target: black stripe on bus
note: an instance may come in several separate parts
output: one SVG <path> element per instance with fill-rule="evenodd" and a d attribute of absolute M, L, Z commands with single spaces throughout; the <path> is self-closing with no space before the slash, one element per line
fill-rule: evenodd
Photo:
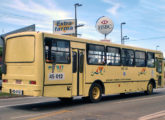
<path fill-rule="evenodd" d="M 72 83 L 65 83 L 63 84 L 44 84 L 44 86 L 51 86 L 64 85 L 72 85 Z"/>

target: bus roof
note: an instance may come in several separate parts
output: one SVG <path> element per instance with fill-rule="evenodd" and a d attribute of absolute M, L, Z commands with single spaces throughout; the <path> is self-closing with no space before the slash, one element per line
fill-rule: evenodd
<path fill-rule="evenodd" d="M 73 36 L 61 35 L 49 33 L 43 32 L 22 32 L 14 34 L 13 34 L 6 36 L 5 40 L 6 39 L 13 37 L 25 35 L 35 35 L 42 34 L 47 37 L 49 37 L 61 39 L 71 40 L 72 41 L 84 43 L 99 44 L 107 46 L 110 46 L 123 48 L 132 49 L 144 51 L 153 52 L 160 54 L 162 54 L 162 52 L 160 51 L 149 49 L 137 47 L 133 46 L 125 45 L 118 44 L 110 42 L 111 43 L 106 42 L 91 40 L 86 39 L 82 38 L 78 38 Z"/>

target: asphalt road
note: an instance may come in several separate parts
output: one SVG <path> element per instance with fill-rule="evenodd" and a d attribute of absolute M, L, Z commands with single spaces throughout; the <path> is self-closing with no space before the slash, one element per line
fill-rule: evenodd
<path fill-rule="evenodd" d="M 78 97 L 72 102 L 70 103 L 64 103 L 60 101 L 56 98 L 31 97 L 18 98 L 0 99 L 0 120 L 165 120 L 165 88 L 156 90 L 155 91 L 153 95 L 146 95 L 142 93 L 133 93 L 122 96 L 118 95 L 104 96 L 102 101 L 98 103 L 86 103 Z"/>

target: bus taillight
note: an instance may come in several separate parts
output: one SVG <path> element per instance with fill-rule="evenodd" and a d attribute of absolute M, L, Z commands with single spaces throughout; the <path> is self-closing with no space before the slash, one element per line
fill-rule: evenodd
<path fill-rule="evenodd" d="M 36 81 L 30 81 L 29 84 L 36 84 Z"/>
<path fill-rule="evenodd" d="M 7 79 L 3 79 L 3 83 L 7 83 L 9 81 Z"/>

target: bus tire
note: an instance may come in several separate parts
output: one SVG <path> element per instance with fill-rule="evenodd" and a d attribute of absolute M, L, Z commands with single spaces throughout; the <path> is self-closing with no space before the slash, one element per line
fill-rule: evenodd
<path fill-rule="evenodd" d="M 102 88 L 100 84 L 95 83 L 93 84 L 92 85 L 89 92 L 89 98 L 90 102 L 95 103 L 100 101 L 102 97 Z"/>
<path fill-rule="evenodd" d="M 154 94 L 153 93 L 153 83 L 151 82 L 149 82 L 147 86 L 147 91 L 144 92 L 148 95 Z"/>

